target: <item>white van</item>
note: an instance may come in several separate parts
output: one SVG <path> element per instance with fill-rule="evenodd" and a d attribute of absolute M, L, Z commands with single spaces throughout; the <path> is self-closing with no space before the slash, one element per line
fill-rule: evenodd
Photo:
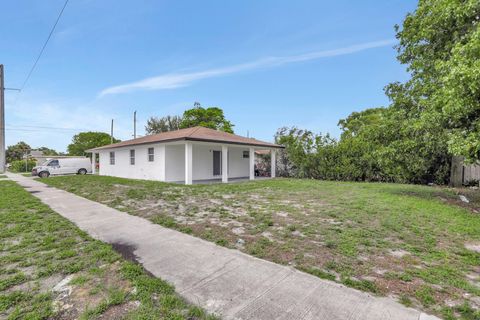
<path fill-rule="evenodd" d="M 45 178 L 51 175 L 78 174 L 84 174 L 91 173 L 91 162 L 89 158 L 53 158 L 45 161 L 42 165 L 34 167 L 32 170 L 32 175 L 42 177 L 40 178 Z"/>

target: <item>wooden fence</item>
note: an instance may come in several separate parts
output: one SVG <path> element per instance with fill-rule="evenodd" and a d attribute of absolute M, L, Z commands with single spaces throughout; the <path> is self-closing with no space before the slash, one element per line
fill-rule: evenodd
<path fill-rule="evenodd" d="M 464 158 L 460 156 L 454 156 L 452 159 L 451 174 L 450 181 L 450 185 L 454 187 L 459 187 L 470 184 L 474 182 L 478 184 L 480 180 L 480 164 L 468 164 L 464 163 Z"/>

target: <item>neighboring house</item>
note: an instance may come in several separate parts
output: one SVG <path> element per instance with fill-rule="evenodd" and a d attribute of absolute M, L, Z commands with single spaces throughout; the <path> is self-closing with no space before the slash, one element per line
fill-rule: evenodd
<path fill-rule="evenodd" d="M 226 182 L 236 179 L 246 178 L 254 180 L 255 174 L 255 151 L 268 149 L 271 153 L 272 169 L 271 176 L 275 177 L 275 150 L 283 147 L 276 144 L 261 141 L 203 127 L 192 127 L 143 137 L 96 148 L 87 151 L 94 155 L 99 154 L 99 174 L 101 175 L 172 182 L 183 182 L 187 184 L 204 181 L 215 180 Z"/>
<path fill-rule="evenodd" d="M 86 157 L 76 156 L 54 155 L 44 155 L 42 151 L 37 150 L 33 150 L 26 156 L 30 159 L 34 159 L 36 162 L 36 166 L 40 165 L 46 161 L 55 158 L 55 159 L 74 158 L 84 158 Z"/>

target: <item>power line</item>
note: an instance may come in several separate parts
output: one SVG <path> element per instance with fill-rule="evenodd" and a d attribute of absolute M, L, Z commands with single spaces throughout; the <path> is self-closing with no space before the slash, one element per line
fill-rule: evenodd
<path fill-rule="evenodd" d="M 81 128 L 77 128 L 55 127 L 44 126 L 26 125 L 6 125 L 4 128 L 0 127 L 0 130 L 4 129 L 7 131 L 33 132 L 43 132 L 47 131 L 52 132 L 66 133 L 71 132 L 88 131 L 92 131 L 92 129 Z"/>
<path fill-rule="evenodd" d="M 34 129 L 17 129 L 5 128 L 6 131 L 12 131 L 29 132 L 43 132 L 46 130 Z"/>
<path fill-rule="evenodd" d="M 38 63 L 38 62 L 42 55 L 58 23 L 69 1 L 70 0 L 66 0 L 49 34 L 40 51 L 32 67 L 27 75 L 27 76 L 19 90 L 21 92 L 24 88 L 31 76 Z"/>
<path fill-rule="evenodd" d="M 12 131 L 29 132 L 47 132 L 45 131 L 53 132 L 58 132 L 58 133 L 63 132 L 55 129 L 34 129 L 16 128 L 10 128 L 6 127 L 5 130 L 8 131 Z M 73 132 L 79 131 L 83 131 L 81 130 L 76 130 Z"/>
<path fill-rule="evenodd" d="M 28 125 L 8 125 L 5 127 L 16 128 L 33 128 L 46 129 L 65 130 L 76 130 L 76 131 L 80 130 L 84 130 L 86 129 L 78 128 L 59 127 L 46 126 Z"/>
<path fill-rule="evenodd" d="M 54 132 L 71 131 L 75 132 L 82 131 L 98 131 L 97 129 L 89 128 L 79 128 L 57 127 L 50 126 L 28 125 L 5 125 L 4 129 L 10 131 L 14 131 L 35 132 L 42 132 L 47 131 Z M 4 128 L 1 127 L 0 125 L 0 130 Z M 100 132 L 104 132 L 102 131 L 100 130 Z"/>

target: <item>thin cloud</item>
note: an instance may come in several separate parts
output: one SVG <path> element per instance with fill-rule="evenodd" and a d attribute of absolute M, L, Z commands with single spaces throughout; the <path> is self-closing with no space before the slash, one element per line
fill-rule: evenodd
<path fill-rule="evenodd" d="M 278 57 L 270 57 L 247 63 L 196 72 L 184 73 L 171 73 L 149 78 L 134 82 L 116 86 L 109 87 L 101 91 L 99 95 L 101 97 L 107 95 L 119 94 L 142 90 L 162 90 L 173 89 L 187 86 L 198 80 L 223 76 L 256 69 L 277 67 L 292 63 L 309 61 L 324 58 L 351 54 L 370 49 L 388 46 L 394 44 L 396 40 L 383 40 L 381 41 L 371 42 L 330 50 L 313 52 L 299 55 Z"/>

